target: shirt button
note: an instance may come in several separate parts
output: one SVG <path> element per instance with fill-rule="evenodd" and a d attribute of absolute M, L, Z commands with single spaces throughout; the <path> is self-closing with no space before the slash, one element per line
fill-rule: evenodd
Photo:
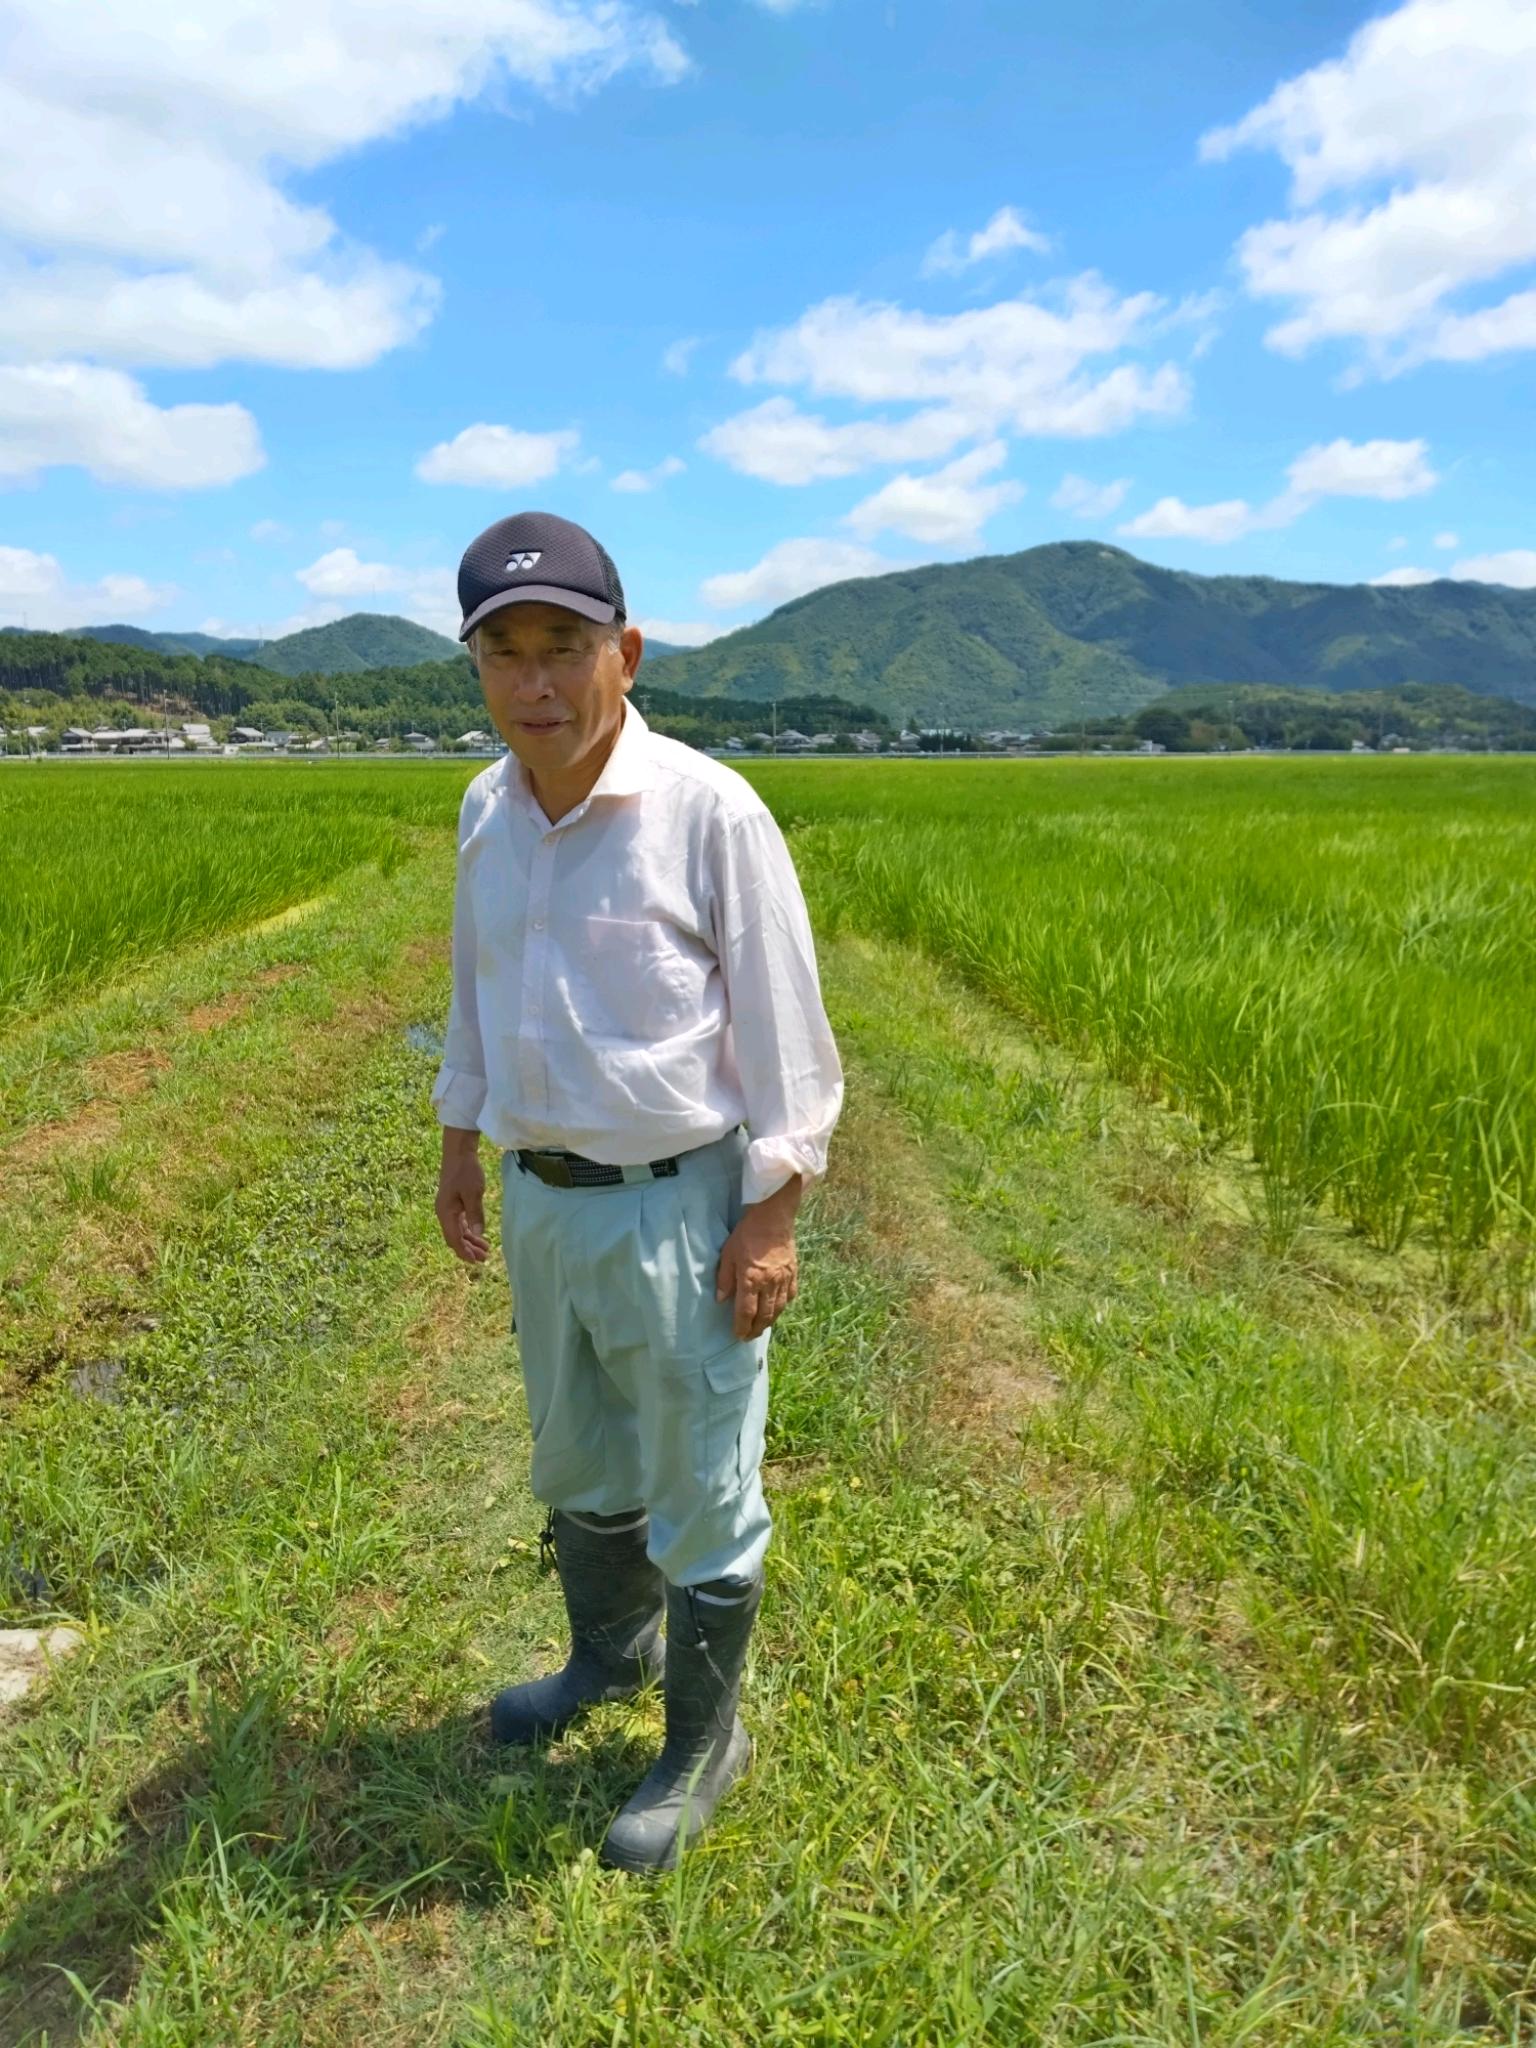
<path fill-rule="evenodd" d="M 546 922 L 541 918 L 536 918 L 532 920 L 532 929 L 536 931 L 543 931 Z"/>

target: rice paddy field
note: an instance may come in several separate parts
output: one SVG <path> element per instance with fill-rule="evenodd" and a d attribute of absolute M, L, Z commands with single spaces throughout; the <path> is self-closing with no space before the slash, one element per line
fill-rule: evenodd
<path fill-rule="evenodd" d="M 804 877 L 850 1087 L 832 1175 L 808 1206 L 803 1297 L 775 1339 L 768 1473 L 777 1529 L 747 1704 L 759 1763 L 680 1874 L 651 1888 L 598 1869 L 593 1851 L 658 1740 L 657 1702 L 607 1708 L 541 1756 L 491 1754 L 482 1729 L 490 1689 L 559 1655 L 559 1595 L 538 1564 L 523 1403 L 500 1277 L 454 1267 L 435 1238 L 429 1089 L 443 1016 L 460 764 L 26 764 L 0 774 L 0 1627 L 72 1626 L 82 1646 L 0 1719 L 0 2042 L 763 2044 L 1536 2044 L 1536 765 L 1515 758 L 1330 759 L 750 763 Z"/>
<path fill-rule="evenodd" d="M 1419 1232 L 1449 1254 L 1530 1233 L 1536 1208 L 1536 784 L 1527 762 L 1424 759 L 1353 764 L 1291 760 L 1025 764 L 891 764 L 872 776 L 858 764 L 773 775 L 762 784 L 810 857 L 823 929 L 871 929 L 920 947 L 1014 1012 L 1258 1159 L 1275 1228 L 1284 1235 L 1308 1208 L 1324 1202 L 1372 1242 L 1394 1251 Z"/>

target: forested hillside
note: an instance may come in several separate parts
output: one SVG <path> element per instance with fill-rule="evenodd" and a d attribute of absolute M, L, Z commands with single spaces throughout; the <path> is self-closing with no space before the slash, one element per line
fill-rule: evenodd
<path fill-rule="evenodd" d="M 831 585 L 784 606 L 759 623 L 694 651 L 649 646 L 643 674 L 647 688 L 688 702 L 692 731 L 740 732 L 768 722 L 777 701 L 781 724 L 828 731 L 875 725 L 1071 732 L 1095 721 L 1129 718 L 1174 690 L 1252 686 L 1344 694 L 1414 685 L 1449 687 L 1536 707 L 1536 592 L 1452 581 L 1411 588 L 1291 584 L 1263 578 L 1203 577 L 1157 569 L 1099 543 L 1071 543 Z M 50 693 L 49 711 L 83 723 L 91 703 L 141 707 L 161 697 L 195 712 L 305 730 L 343 724 L 369 738 L 414 729 L 438 735 L 484 721 L 478 683 L 458 644 L 399 617 L 359 614 L 236 656 L 216 642 L 200 657 L 189 650 L 207 636 L 146 635 L 133 628 L 94 629 L 90 635 L 0 633 L 0 691 Z"/>
<path fill-rule="evenodd" d="M 418 731 L 446 741 L 489 724 L 479 682 L 467 657 L 328 675 L 281 676 L 248 662 L 217 656 L 199 658 L 71 635 L 0 634 L 0 725 L 15 729 L 37 724 L 55 738 L 68 726 L 131 725 L 199 717 L 222 729 L 230 722 L 309 733 L 350 731 L 370 740 Z M 776 705 L 737 699 L 702 702 L 651 685 L 648 665 L 635 686 L 636 703 L 658 729 L 702 745 L 749 735 L 777 719 L 780 728 L 843 733 L 885 725 L 875 707 L 824 697 L 790 698 Z"/>
<path fill-rule="evenodd" d="M 793 691 L 828 690 L 874 703 L 893 719 L 960 726 L 1065 726 L 1085 716 L 1130 712 L 1179 685 L 1261 683 L 1337 691 L 1417 683 L 1449 684 L 1536 704 L 1536 592 L 1449 580 L 1411 588 L 1290 583 L 1256 577 L 1206 577 L 1154 568 L 1120 549 L 1082 541 L 834 584 L 787 604 L 756 625 L 664 662 L 656 681 L 690 694 L 770 698 Z"/>

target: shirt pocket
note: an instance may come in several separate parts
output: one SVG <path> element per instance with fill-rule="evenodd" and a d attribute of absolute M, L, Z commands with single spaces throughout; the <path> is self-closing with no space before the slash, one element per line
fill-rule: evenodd
<path fill-rule="evenodd" d="M 630 920 L 591 915 L 581 921 L 578 952 L 571 962 L 580 1022 L 595 1035 L 628 1042 L 652 1043 L 685 1027 L 697 1013 L 698 999 L 692 961 L 678 947 L 665 924 L 655 919 Z"/>

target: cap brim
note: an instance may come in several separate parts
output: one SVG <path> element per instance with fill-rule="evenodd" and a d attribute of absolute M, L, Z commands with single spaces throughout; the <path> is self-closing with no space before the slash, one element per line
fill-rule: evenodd
<path fill-rule="evenodd" d="M 617 616 L 616 608 L 611 604 L 581 593 L 554 586 L 522 585 L 497 593 L 483 602 L 463 623 L 458 637 L 462 641 L 491 614 L 514 604 L 537 601 L 555 605 L 600 624 L 611 624 Z"/>

